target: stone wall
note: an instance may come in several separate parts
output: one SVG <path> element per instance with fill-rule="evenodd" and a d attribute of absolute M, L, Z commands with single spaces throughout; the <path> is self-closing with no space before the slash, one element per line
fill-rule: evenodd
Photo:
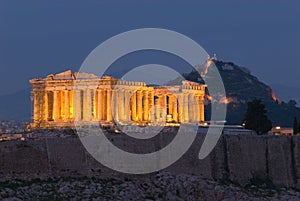
<path fill-rule="evenodd" d="M 164 170 L 177 174 L 182 173 L 192 174 L 214 179 L 229 180 L 244 186 L 254 181 L 270 181 L 277 187 L 284 187 L 300 189 L 300 136 L 246 136 L 226 135 L 221 138 L 212 153 L 206 158 L 202 160 L 198 160 L 198 154 L 205 136 L 199 134 L 187 153 L 175 163 Z M 116 172 L 107 168 L 100 164 L 92 158 L 81 144 L 80 140 L 71 136 L 70 138 L 53 138 L 23 141 L 8 141 L 0 143 L 0 180 L 4 180 L 16 178 L 21 179 L 40 178 L 64 176 L 82 176 L 121 177 L 150 177 L 155 174 L 141 175 L 129 175 Z M 127 140 L 126 136 L 118 135 L 112 135 L 108 137 L 112 142 L 122 149 L 139 153 L 143 153 L 163 147 L 171 141 L 174 136 L 168 133 L 152 141 L 152 145 L 145 141 L 139 142 L 132 140 Z"/>

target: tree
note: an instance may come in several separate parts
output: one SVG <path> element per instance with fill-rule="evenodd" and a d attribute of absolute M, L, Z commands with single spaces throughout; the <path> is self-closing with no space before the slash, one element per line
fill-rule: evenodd
<path fill-rule="evenodd" d="M 288 105 L 291 107 L 296 107 L 297 103 L 295 100 L 289 100 Z"/>
<path fill-rule="evenodd" d="M 296 117 L 294 117 L 293 128 L 293 134 L 295 135 L 296 134 L 300 131 L 299 128 L 300 125 L 298 125 L 298 122 Z"/>
<path fill-rule="evenodd" d="M 247 110 L 244 117 L 244 121 L 245 127 L 246 129 L 250 129 L 256 131 L 258 135 L 265 134 L 272 128 L 272 124 L 271 122 L 266 115 L 267 111 L 265 108 L 265 105 L 261 103 L 261 100 L 255 99 L 252 101 L 248 102 L 247 106 Z"/>

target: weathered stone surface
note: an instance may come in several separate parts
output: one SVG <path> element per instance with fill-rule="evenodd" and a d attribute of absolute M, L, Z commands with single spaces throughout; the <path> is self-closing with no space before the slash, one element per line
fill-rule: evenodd
<path fill-rule="evenodd" d="M 230 180 L 238 183 L 245 184 L 248 182 L 251 175 L 249 171 L 248 164 L 242 149 L 242 146 L 240 140 L 240 136 L 226 136 L 225 141 L 226 141 L 227 153 L 227 157 L 229 174 L 229 178 Z"/>
<path fill-rule="evenodd" d="M 225 145 L 225 140 L 223 135 L 219 140 L 217 144 L 213 150 L 209 155 L 208 157 L 209 159 L 210 167 L 211 177 L 215 179 L 227 179 L 228 177 L 228 173 L 227 160 L 226 162 L 227 157 L 225 151 L 226 150 Z"/>
<path fill-rule="evenodd" d="M 203 142 L 205 136 L 203 135 L 198 135 L 192 145 L 186 153 L 177 161 L 165 170 L 170 171 L 176 173 L 188 173 L 206 177 L 207 178 L 211 178 L 211 174 L 210 161 L 209 157 L 205 158 L 206 159 L 200 160 L 198 158 L 198 154 L 201 146 Z"/>
<path fill-rule="evenodd" d="M 293 142 L 293 157 L 292 164 L 293 162 L 293 167 L 292 172 L 293 170 L 293 175 L 295 178 L 296 188 L 299 189 L 300 189 L 300 136 L 295 136 L 292 138 Z"/>
<path fill-rule="evenodd" d="M 268 168 L 269 178 L 273 181 L 274 185 L 284 187 L 294 187 L 295 185 L 292 170 L 293 170 L 292 163 L 292 151 L 291 153 L 292 148 L 291 137 L 283 136 L 271 136 L 273 137 L 269 137 L 267 141 L 268 145 Z"/>
<path fill-rule="evenodd" d="M 203 142 L 205 135 L 199 134 L 189 150 L 180 159 L 165 170 L 176 174 L 184 173 L 195 175 L 207 178 L 231 180 L 242 185 L 250 183 L 252 179 L 270 179 L 277 187 L 295 187 L 300 190 L 300 136 L 287 137 L 283 136 L 222 136 L 217 145 L 207 158 L 200 160 L 198 158 L 199 151 Z M 78 138 L 72 137 L 59 138 L 59 137 L 31 140 L 23 142 L 16 141 L 0 142 L 0 180 L 16 178 L 39 178 L 55 176 L 99 176 L 104 177 L 113 176 L 123 178 L 132 176 L 114 171 L 104 166 L 95 160 L 85 149 Z M 145 142 L 139 144 L 135 141 L 129 141 L 123 136 L 119 136 L 113 135 L 109 136 L 110 140 L 120 148 L 132 147 L 131 152 L 143 153 L 160 149 L 169 143 L 174 136 L 168 135 L 151 141 L 153 143 Z M 151 173 L 142 177 L 151 177 Z"/>
<path fill-rule="evenodd" d="M 244 185 L 249 183 L 250 179 L 255 178 L 264 179 L 267 177 L 266 172 L 266 143 L 265 138 L 261 137 L 253 136 L 231 136 L 229 135 L 225 137 L 226 141 L 227 153 L 227 158 L 229 174 L 229 179 L 240 184 Z"/>
<path fill-rule="evenodd" d="M 30 177 L 28 178 L 37 177 L 41 177 L 49 174 L 49 170 L 47 158 L 48 158 L 47 150 L 45 142 L 43 140 L 39 141 L 28 141 L 24 142 L 20 141 L 9 141 L 0 143 L 0 175 L 1 173 L 0 179 L 3 180 L 10 178 L 23 178 Z"/>
<path fill-rule="evenodd" d="M 85 171 L 87 167 L 86 162 L 86 157 L 85 150 L 83 146 L 78 138 L 66 138 L 68 139 L 60 138 L 53 138 L 49 139 L 46 139 L 47 152 L 50 166 L 51 173 L 54 174 L 70 174 L 70 172 L 74 172 L 73 173 Z"/>

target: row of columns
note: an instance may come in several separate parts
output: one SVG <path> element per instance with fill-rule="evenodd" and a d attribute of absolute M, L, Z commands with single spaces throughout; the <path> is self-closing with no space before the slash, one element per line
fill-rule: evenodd
<path fill-rule="evenodd" d="M 166 95 L 164 94 L 156 97 L 158 98 L 155 101 L 156 110 L 155 111 L 155 116 L 158 121 L 170 120 L 176 122 L 188 123 L 191 122 L 200 122 L 204 121 L 204 101 L 202 96 L 195 96 L 194 94 L 190 93 L 180 93 L 182 94 L 170 95 Z"/>
<path fill-rule="evenodd" d="M 176 122 L 181 122 L 185 123 L 192 122 L 199 122 L 204 121 L 204 105 L 203 96 L 196 96 L 192 93 L 182 93 L 169 95 L 163 94 L 155 96 L 154 90 L 141 90 L 135 91 L 127 89 L 114 90 L 110 89 L 87 89 L 83 90 L 57 90 L 45 92 L 42 98 L 40 93 L 34 93 L 34 120 L 55 121 L 105 121 L 109 122 L 113 120 L 127 122 L 131 121 L 138 122 L 158 122 L 170 120 Z"/>

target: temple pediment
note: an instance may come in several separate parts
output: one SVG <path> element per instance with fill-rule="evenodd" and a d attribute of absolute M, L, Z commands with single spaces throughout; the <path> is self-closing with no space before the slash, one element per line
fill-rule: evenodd
<path fill-rule="evenodd" d="M 97 75 L 88 73 L 80 72 L 75 72 L 74 75 L 75 79 L 99 79 L 99 77 Z"/>
<path fill-rule="evenodd" d="M 51 74 L 47 76 L 47 80 L 68 80 L 73 79 L 72 71 L 71 70 L 67 70 L 67 71 L 56 74 Z"/>
<path fill-rule="evenodd" d="M 80 72 L 78 72 L 72 73 L 71 69 L 63 72 L 55 74 L 51 74 L 47 76 L 46 80 L 66 80 L 83 79 L 99 79 L 99 77 L 97 75 L 88 73 Z"/>

